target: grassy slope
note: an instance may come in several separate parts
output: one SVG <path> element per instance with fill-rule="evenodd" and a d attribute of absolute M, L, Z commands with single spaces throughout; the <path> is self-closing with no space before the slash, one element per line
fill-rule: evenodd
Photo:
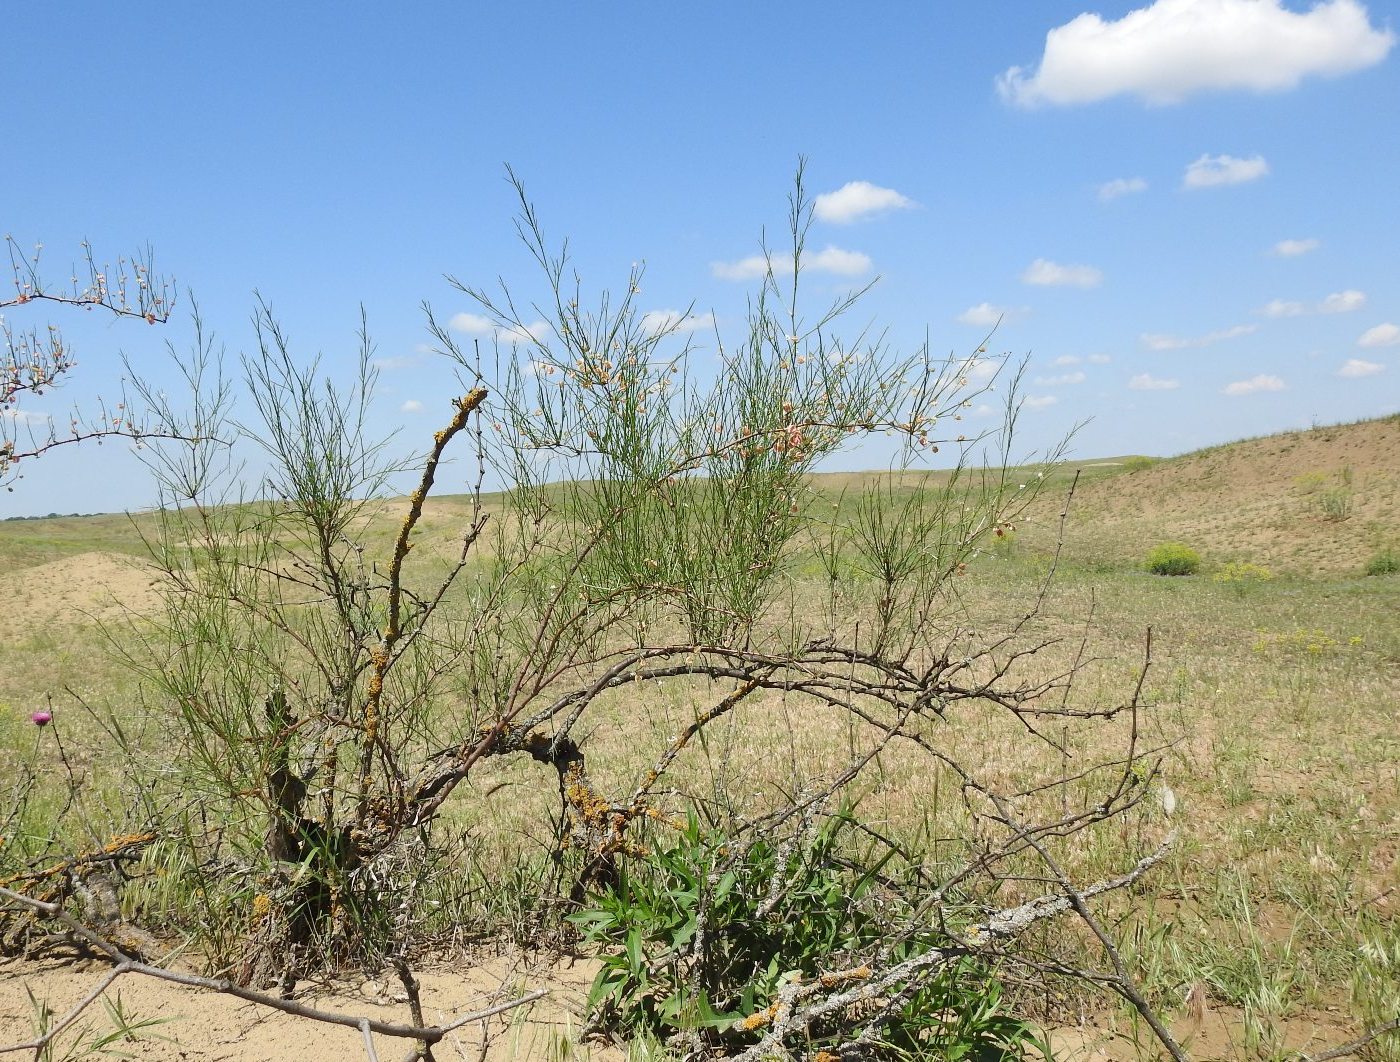
<path fill-rule="evenodd" d="M 1115 564 L 1138 559 L 1149 546 L 1165 540 L 1181 540 L 1201 550 L 1209 566 L 1237 560 L 1263 564 L 1281 573 L 1338 575 L 1358 572 L 1378 549 L 1400 545 L 1400 415 L 1381 419 L 1247 440 L 1191 453 L 1085 483 L 1076 498 L 1066 538 L 1070 558 Z M 1350 501 L 1350 514 L 1337 520 L 1336 505 Z"/>

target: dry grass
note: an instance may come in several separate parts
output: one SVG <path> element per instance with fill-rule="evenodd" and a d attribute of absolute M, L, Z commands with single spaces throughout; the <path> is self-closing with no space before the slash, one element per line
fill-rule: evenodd
<path fill-rule="evenodd" d="M 1076 503 L 1067 541 L 1072 558 L 1118 564 L 1138 560 L 1149 546 L 1165 540 L 1180 540 L 1199 549 L 1216 567 L 1234 559 L 1252 561 L 1289 574 L 1358 574 L 1374 551 L 1397 543 L 1396 513 L 1400 511 L 1400 417 L 1395 417 L 1271 436 L 1203 450 L 1135 470 L 1127 464 L 1121 474 L 1086 483 Z"/>
<path fill-rule="evenodd" d="M 1206 1057 L 1282 1057 L 1393 1017 L 1400 991 L 1400 737 L 1393 720 L 1400 693 L 1400 576 L 1359 577 L 1368 552 L 1400 537 L 1400 418 L 1236 443 L 1143 468 L 1100 466 L 1080 487 L 1062 571 L 1029 638 L 1059 640 L 1035 660 L 1036 668 L 1063 668 L 1085 638 L 1089 658 L 1075 695 L 1083 704 L 1120 701 L 1131 687 L 1150 626 L 1155 644 L 1144 739 L 1164 745 L 1165 777 L 1177 796 L 1182 845 L 1143 892 L 1110 907 L 1111 920 L 1150 995 Z M 140 609 L 148 599 L 141 572 L 111 555 L 133 548 L 113 526 L 89 522 L 85 539 L 61 527 L 47 546 L 45 521 L 0 526 L 0 554 L 16 558 L 4 582 L 11 609 L 0 628 L 6 671 L 0 682 L 0 756 L 26 756 L 33 736 L 22 724 L 32 703 L 77 678 L 94 694 L 118 674 L 93 656 L 94 623 L 108 606 L 101 586 Z M 836 771 L 863 738 L 842 718 L 812 713 L 774 694 L 749 706 L 677 766 L 672 784 L 707 799 L 741 786 L 751 792 L 793 791 L 816 774 Z M 464 790 L 455 822 L 474 831 L 481 875 L 506 862 L 522 844 L 544 859 L 547 813 L 558 801 L 537 764 L 487 763 Z M 695 709 L 673 689 L 657 684 L 620 691 L 598 706 L 586 744 L 596 783 L 622 793 Z M 866 779 L 862 811 L 896 834 L 946 846 L 951 860 L 969 821 L 949 779 L 892 749 Z M 980 557 L 961 580 L 950 613 L 992 630 L 1029 603 L 1046 568 L 1051 499 L 1002 554 Z M 942 726 L 938 738 L 951 752 L 974 752 L 994 776 L 1032 780 L 1061 770 L 1061 756 L 995 713 L 970 709 Z M 1152 577 L 1136 567 L 1146 548 L 1168 537 L 1192 543 L 1206 555 L 1208 569 L 1236 559 L 1266 564 L 1281 577 L 1248 584 Z M 1137 823 L 1088 834 L 1063 856 L 1086 879 L 1132 864 L 1168 824 L 1156 810 Z M 1059 1040 L 1087 1057 L 1129 1058 L 1152 1051 L 1125 1014 L 1097 1010 L 1088 1015 L 1092 1031 L 1065 1031 Z M 467 510 L 465 501 L 448 497 L 427 510 L 419 550 L 448 553 Z M 1054 735 L 1084 762 L 1122 746 L 1124 724 Z M 1311 496 L 1340 482 L 1345 469 L 1351 473 L 1351 512 L 1346 520 L 1329 519 Z M 1061 954 L 1098 962 L 1090 945 L 1063 931 L 1038 943 Z M 396 508 L 388 504 L 369 513 L 386 542 Z M 123 765 L 104 763 L 92 760 L 94 788 Z M 73 740 L 101 744 L 74 713 Z M 1373 1048 L 1373 1060 L 1400 1059 L 1394 1045 Z M 29 543 L 43 563 L 24 564 Z M 1084 1001 L 1061 1001 L 1062 1017 Z"/>

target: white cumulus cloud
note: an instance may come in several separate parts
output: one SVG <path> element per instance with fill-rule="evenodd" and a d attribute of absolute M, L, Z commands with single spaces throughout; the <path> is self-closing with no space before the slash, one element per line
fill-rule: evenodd
<path fill-rule="evenodd" d="M 1346 378 L 1362 378 L 1372 376 L 1384 371 L 1385 367 L 1383 364 L 1368 361 L 1361 359 L 1348 359 L 1337 371 L 1336 375 Z"/>
<path fill-rule="evenodd" d="M 1246 183 L 1261 178 L 1269 173 L 1268 163 L 1263 157 L 1258 155 L 1248 158 L 1239 158 L 1225 154 L 1214 156 L 1204 154 L 1187 166 L 1183 178 L 1183 188 L 1197 189 Z"/>
<path fill-rule="evenodd" d="M 1110 201 L 1125 195 L 1143 192 L 1149 187 L 1146 180 L 1140 177 L 1120 178 L 1112 180 L 1100 185 L 1098 189 L 1098 198 L 1102 201 Z"/>
<path fill-rule="evenodd" d="M 1055 358 L 1053 364 L 1058 367 L 1071 366 L 1079 364 L 1084 360 L 1080 357 L 1075 355 L 1063 355 Z"/>
<path fill-rule="evenodd" d="M 957 321 L 964 324 L 980 327 L 992 327 L 1003 321 L 1010 321 L 1023 316 L 1029 312 L 1029 307 L 1003 307 L 985 301 L 967 309 L 957 316 Z"/>
<path fill-rule="evenodd" d="M 861 252 L 849 251 L 829 245 L 821 251 L 811 254 L 804 254 L 800 264 L 802 270 L 846 276 L 856 276 L 869 271 L 873 263 L 869 256 Z M 761 278 L 767 275 L 770 269 L 774 272 L 791 272 L 791 257 L 768 259 L 761 255 L 753 255 L 734 262 L 711 262 L 712 275 L 720 279 L 737 281 Z"/>
<path fill-rule="evenodd" d="M 880 187 L 866 181 L 852 181 L 833 192 L 819 194 L 813 204 L 815 216 L 818 220 L 840 224 L 847 224 L 892 210 L 912 208 L 916 203 L 893 189 Z"/>
<path fill-rule="evenodd" d="M 1363 292 L 1356 290 L 1347 290 L 1342 292 L 1330 294 L 1320 302 L 1317 309 L 1317 313 L 1330 314 L 1352 312 L 1363 308 L 1367 301 L 1367 296 Z"/>
<path fill-rule="evenodd" d="M 1110 356 L 1105 354 L 1090 354 L 1086 360 L 1092 364 L 1109 364 L 1112 360 Z"/>
<path fill-rule="evenodd" d="M 1307 75 L 1337 76 L 1380 63 L 1395 43 L 1395 33 L 1371 27 L 1366 9 L 1358 0 L 1323 0 L 1304 12 L 1289 11 L 1280 0 L 1157 0 L 1112 21 L 1087 12 L 1048 32 L 1039 66 L 1032 72 L 1016 65 L 997 78 L 997 88 L 1006 101 L 1023 107 L 1084 104 L 1128 94 L 1155 105 L 1175 104 L 1198 92 L 1225 90 L 1280 91 L 1293 88 Z"/>
<path fill-rule="evenodd" d="M 802 267 L 809 270 L 845 276 L 856 276 L 869 271 L 872 265 L 871 258 L 863 253 L 845 250 L 832 246 L 828 246 L 823 250 L 803 259 Z"/>
<path fill-rule="evenodd" d="M 711 262 L 711 273 L 719 279 L 739 281 L 760 278 L 767 274 L 771 266 L 770 261 L 762 255 L 754 255 L 732 262 Z"/>
<path fill-rule="evenodd" d="M 1160 351 L 1205 347 L 1219 341 L 1257 332 L 1257 325 L 1234 325 L 1229 328 L 1217 330 L 1195 337 L 1181 337 L 1169 334 L 1153 333 L 1143 333 L 1140 338 L 1144 346 L 1151 350 Z"/>
<path fill-rule="evenodd" d="M 1041 258 L 1035 260 L 1022 274 L 1021 278 L 1024 283 L 1041 286 L 1072 286 L 1084 288 L 1097 287 L 1102 281 L 1103 275 L 1100 269 L 1085 265 L 1063 265 L 1050 260 Z"/>
<path fill-rule="evenodd" d="M 1045 395 L 1041 396 L 1028 396 L 1022 401 L 1023 408 L 1033 411 L 1041 410 L 1058 403 L 1058 397 L 1053 395 Z"/>
<path fill-rule="evenodd" d="M 424 407 L 422 402 L 414 399 L 410 399 L 403 402 L 399 408 L 400 412 L 407 413 L 419 413 L 423 411 Z"/>
<path fill-rule="evenodd" d="M 1387 322 L 1369 329 L 1358 338 L 1358 345 L 1364 348 L 1373 348 L 1400 345 L 1400 327 L 1392 323 Z"/>
<path fill-rule="evenodd" d="M 1134 375 L 1128 382 L 1128 388 L 1135 390 L 1171 390 L 1179 387 L 1179 381 L 1174 379 L 1157 378 L 1147 373 Z"/>
<path fill-rule="evenodd" d="M 1270 251 L 1275 255 L 1281 257 L 1295 257 L 1303 255 L 1317 249 L 1320 245 L 1320 240 L 1313 238 L 1306 238 L 1302 239 L 1286 239 L 1278 241 Z"/>
<path fill-rule="evenodd" d="M 1246 380 L 1236 381 L 1229 384 L 1223 389 L 1223 393 L 1228 396 L 1242 396 L 1264 392 L 1277 392 L 1285 389 L 1284 381 L 1276 375 L 1260 374 Z"/>

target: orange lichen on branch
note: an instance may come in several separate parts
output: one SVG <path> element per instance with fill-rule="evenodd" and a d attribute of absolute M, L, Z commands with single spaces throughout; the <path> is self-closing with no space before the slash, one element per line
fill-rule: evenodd
<path fill-rule="evenodd" d="M 22 882 L 35 882 L 42 881 L 73 869 L 77 869 L 103 861 L 107 857 L 119 855 L 154 842 L 158 836 L 154 831 L 121 835 L 103 845 L 99 850 L 59 861 L 43 869 L 21 873 L 0 880 L 0 886 L 11 887 Z"/>
<path fill-rule="evenodd" d="M 402 522 L 392 552 L 387 581 L 386 618 L 379 645 L 371 651 L 372 670 L 367 682 L 362 728 L 363 732 L 358 801 L 360 825 L 363 825 L 371 771 L 372 755 L 380 724 L 380 707 L 385 677 L 393 659 L 393 651 L 402 634 L 400 611 L 402 602 L 402 567 L 411 547 L 409 539 L 422 514 L 423 506 L 432 488 L 443 452 L 452 439 L 467 426 L 470 416 L 488 396 L 487 389 L 478 387 L 454 402 L 454 415 L 446 427 L 434 434 L 434 445 L 428 455 L 418 486 L 410 496 L 409 509 Z"/>
<path fill-rule="evenodd" d="M 739 1024 L 744 1031 L 753 1031 L 759 1029 L 772 1022 L 778 1011 L 778 1005 L 775 1003 L 744 1018 Z"/>
<path fill-rule="evenodd" d="M 844 971 L 834 972 L 822 975 L 819 980 L 823 988 L 833 988 L 850 982 L 867 980 L 873 975 L 869 966 L 863 965 Z"/>
<path fill-rule="evenodd" d="M 677 817 L 668 815 L 650 806 L 642 808 L 642 814 L 651 820 L 667 826 L 678 832 L 684 832 L 687 828 L 687 824 Z"/>

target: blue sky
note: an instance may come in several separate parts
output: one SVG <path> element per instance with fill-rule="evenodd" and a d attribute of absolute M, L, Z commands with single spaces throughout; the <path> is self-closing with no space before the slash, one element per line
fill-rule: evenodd
<path fill-rule="evenodd" d="M 893 346 L 967 355 L 1004 311 L 992 349 L 1029 357 L 1022 446 L 1046 446 L 1082 420 L 1076 455 L 1169 454 L 1244 436 L 1400 410 L 1399 3 L 1287 0 L 993 1 L 975 5 L 799 3 L 54 5 L 7 12 L 0 52 L 7 158 L 0 170 L 0 227 L 26 246 L 42 240 L 50 273 L 63 274 L 83 238 L 110 257 L 149 243 L 233 354 L 249 349 L 254 289 L 270 301 L 298 348 L 339 372 L 352 365 L 361 304 L 384 362 L 376 425 L 411 444 L 430 435 L 454 386 L 446 366 L 422 352 L 421 301 L 446 318 L 476 309 L 443 282 L 445 272 L 482 285 L 502 276 L 524 300 L 544 293 L 513 233 L 507 162 L 526 183 L 551 237 L 569 237 L 577 268 L 592 289 L 621 286 L 633 261 L 647 263 L 641 309 L 713 312 L 722 332 L 738 325 L 756 281 L 740 279 L 764 229 L 781 231 L 794 164 L 805 155 L 810 191 L 827 196 L 809 237 L 816 299 L 880 278 L 851 323 L 887 326 Z M 4 311 L 12 326 L 60 323 L 81 362 L 65 388 L 23 408 L 62 417 L 119 381 L 118 350 L 161 380 L 163 342 L 183 346 L 191 332 L 183 305 L 164 329 L 28 305 Z M 49 454 L 0 503 L 0 515 L 142 507 L 153 489 L 121 445 Z"/>

